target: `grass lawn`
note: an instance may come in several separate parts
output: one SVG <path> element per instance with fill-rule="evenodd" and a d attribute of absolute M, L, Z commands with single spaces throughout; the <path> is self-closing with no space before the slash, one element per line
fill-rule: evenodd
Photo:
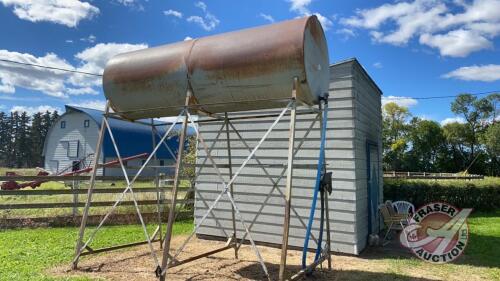
<path fill-rule="evenodd" d="M 63 228 L 49 228 L 27 229 L 0 231 L 0 280 L 18 281 L 25 280 L 89 280 L 84 278 L 73 278 L 69 279 L 48 277 L 44 273 L 45 270 L 58 264 L 70 262 L 74 253 L 74 247 L 78 229 L 73 227 L 67 227 Z M 135 241 L 144 240 L 143 232 L 138 225 L 129 225 L 125 226 L 114 226 L 106 227 L 99 231 L 93 245 L 94 248 Z M 189 233 L 193 227 L 192 220 L 177 222 L 174 226 L 174 235 Z M 150 234 L 154 229 L 156 225 L 149 225 Z M 87 234 L 91 231 L 89 227 Z"/>
<path fill-rule="evenodd" d="M 362 275 L 350 276 L 357 280 L 414 280 L 411 276 L 415 276 L 415 272 L 443 280 L 500 280 L 500 251 L 498 251 L 500 243 L 500 211 L 488 213 L 476 213 L 469 219 L 470 239 L 466 250 L 466 254 L 453 264 L 435 265 L 421 261 L 416 258 L 398 257 L 386 257 L 382 256 L 365 260 L 362 255 L 358 260 L 363 260 L 357 265 L 367 272 Z M 77 235 L 77 228 L 41 228 L 34 229 L 11 230 L 0 232 L 0 280 L 87 280 L 79 278 L 64 279 L 49 277 L 44 274 L 45 270 L 59 264 L 69 264 L 74 250 L 73 246 Z M 126 242 L 142 239 L 142 233 L 138 225 L 130 226 L 115 226 L 106 228 L 98 235 L 95 247 Z M 174 234 L 184 234 L 189 233 L 193 226 L 190 220 L 175 224 Z M 343 265 L 342 258 L 338 258 L 339 263 L 333 265 L 335 270 L 344 270 L 349 266 L 355 266 L 351 260 L 348 264 Z M 151 231 L 155 226 L 150 226 Z"/>

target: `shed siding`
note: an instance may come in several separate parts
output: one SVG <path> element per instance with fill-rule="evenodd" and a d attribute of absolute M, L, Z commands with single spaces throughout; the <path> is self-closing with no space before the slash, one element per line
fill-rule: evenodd
<path fill-rule="evenodd" d="M 364 244 L 360 244 L 358 232 L 360 215 L 358 203 L 361 183 L 358 179 L 360 157 L 365 151 L 365 145 L 359 146 L 361 136 L 356 126 L 362 124 L 358 121 L 356 93 L 352 62 L 331 66 L 330 92 L 326 152 L 327 169 L 333 172 L 333 192 L 330 198 L 330 209 L 332 250 L 352 254 L 358 254 Z M 265 173 L 253 158 L 234 183 L 235 200 L 249 226 L 255 221 L 251 229 L 252 236 L 256 241 L 270 243 L 281 244 L 283 227 L 285 182 L 286 182 L 285 167 L 266 167 Z M 303 247 L 305 232 L 303 223 L 307 223 L 316 173 L 316 168 L 294 168 L 292 204 L 303 222 L 302 223 L 292 209 L 290 236 L 290 246 Z M 314 124 L 315 114 L 297 115 L 295 147 L 301 146 L 294 159 L 295 164 L 317 164 L 320 138 L 319 119 Z M 197 164 L 207 165 L 197 169 L 200 174 L 196 183 L 195 221 L 198 222 L 222 189 L 222 185 L 218 179 L 216 172 L 205 158 L 206 154 L 201 145 L 198 145 L 198 155 Z M 284 116 L 255 155 L 264 164 L 287 164 L 287 159 L 289 132 L 289 118 Z M 201 235 L 222 236 L 232 233 L 231 214 L 231 206 L 228 198 L 224 197 L 213 211 L 214 216 L 209 216 L 196 233 Z M 199 127 L 203 137 L 209 147 L 213 147 L 211 154 L 217 164 L 228 164 L 228 156 L 225 130 L 218 134 L 224 122 L 210 122 Z M 251 149 L 255 146 L 275 119 L 268 118 L 253 120 L 237 120 L 231 121 Z M 233 174 L 250 152 L 232 131 L 230 134 Z M 275 190 L 265 205 L 262 205 L 273 185 L 266 172 L 276 181 L 282 175 L 277 187 L 281 193 Z M 318 203 L 313 231 L 317 237 L 320 212 Z M 237 235 L 240 239 L 244 234 L 241 224 L 237 223 Z M 226 183 L 229 178 L 227 168 L 220 169 Z M 315 244 L 312 239 L 308 247 L 315 248 Z M 231 115 L 246 115 L 250 113 L 246 112 Z M 259 112 L 279 112 L 266 110 Z"/>
<path fill-rule="evenodd" d="M 367 156 L 366 145 L 367 141 L 375 142 L 378 146 L 378 162 L 378 169 L 377 173 L 379 186 L 379 201 L 375 205 L 376 207 L 383 197 L 383 189 L 382 185 L 383 179 L 382 166 L 380 162 L 382 158 L 381 135 L 382 130 L 381 93 L 370 81 L 366 74 L 359 64 L 353 64 L 353 71 L 355 91 L 356 117 L 356 147 L 363 148 L 362 150 L 356 150 L 356 174 L 357 196 L 356 216 L 357 224 L 357 237 L 359 249 L 363 249 L 366 245 L 367 237 L 369 233 L 368 224 L 368 193 Z M 374 210 L 374 214 L 378 218 L 378 211 Z M 371 163 L 375 160 L 371 158 Z"/>

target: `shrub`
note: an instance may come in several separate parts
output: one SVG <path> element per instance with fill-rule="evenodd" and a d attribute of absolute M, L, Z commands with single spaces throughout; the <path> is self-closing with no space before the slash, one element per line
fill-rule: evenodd
<path fill-rule="evenodd" d="M 472 183 L 466 183 L 461 186 L 451 185 L 444 185 L 437 182 L 426 182 L 398 180 L 386 180 L 384 183 L 384 200 L 390 200 L 395 201 L 402 200 L 410 202 L 414 204 L 416 208 L 428 203 L 438 201 L 446 202 L 460 208 L 473 208 L 477 211 L 488 211 L 500 209 L 500 185 L 495 185 L 483 186 L 479 187 Z"/>

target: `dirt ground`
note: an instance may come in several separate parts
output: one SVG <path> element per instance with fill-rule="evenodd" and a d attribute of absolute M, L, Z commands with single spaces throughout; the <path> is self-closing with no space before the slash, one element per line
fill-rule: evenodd
<path fill-rule="evenodd" d="M 66 264 L 50 270 L 47 274 L 60 277 L 81 276 L 104 280 L 125 280 L 129 281 L 142 280 L 156 280 L 154 273 L 155 264 L 147 246 L 148 245 L 82 258 L 79 265 L 79 270 L 73 271 L 69 269 L 70 265 Z M 245 245 L 240 248 L 238 261 L 234 257 L 234 251 L 230 249 L 211 256 L 169 269 L 167 280 L 265 280 L 262 269 L 250 245 Z M 420 270 L 405 270 L 405 274 L 401 275 L 397 272 L 392 272 L 387 263 L 372 257 L 378 253 L 370 252 L 361 257 L 333 255 L 333 271 L 328 271 L 326 260 L 323 264 L 323 268 L 319 268 L 309 280 L 425 280 L 443 280 L 442 276 L 429 277 L 427 272 Z M 193 238 L 179 258 L 180 260 L 184 258 L 212 250 L 223 246 L 224 242 L 201 240 Z M 258 246 L 272 279 L 277 281 L 280 259 L 280 249 Z M 300 270 L 302 252 L 290 250 L 287 260 L 287 270 L 290 275 Z M 172 247 L 177 249 L 187 236 L 175 236 L 172 241 Z M 156 252 L 161 263 L 161 251 Z M 308 258 L 312 259 L 314 254 L 310 253 Z"/>

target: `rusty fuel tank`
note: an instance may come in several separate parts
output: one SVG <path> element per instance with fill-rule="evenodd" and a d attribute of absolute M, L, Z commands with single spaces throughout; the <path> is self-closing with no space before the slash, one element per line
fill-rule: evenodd
<path fill-rule="evenodd" d="M 241 111 L 284 107 L 291 96 L 294 76 L 299 79 L 301 88 L 297 98 L 310 105 L 317 103 L 318 96 L 328 91 L 329 71 L 328 49 L 322 27 L 315 15 L 269 25 L 216 35 L 117 55 L 110 60 L 105 69 L 103 79 L 104 92 L 113 109 L 126 119 L 137 119 L 178 115 L 184 105 L 187 91 L 190 84 L 195 99 L 205 111 L 213 113 Z"/>

